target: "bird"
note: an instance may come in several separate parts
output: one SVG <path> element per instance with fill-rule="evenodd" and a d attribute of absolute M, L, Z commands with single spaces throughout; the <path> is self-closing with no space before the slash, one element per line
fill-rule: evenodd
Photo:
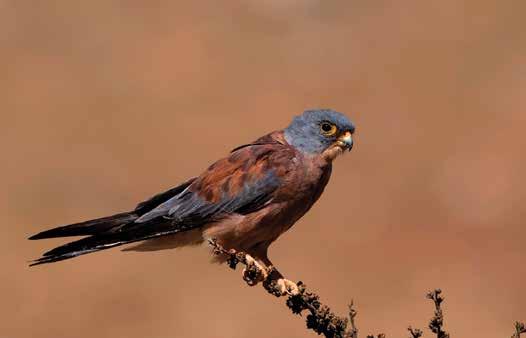
<path fill-rule="evenodd" d="M 200 244 L 212 240 L 225 248 L 246 253 L 249 263 L 254 264 L 263 271 L 270 271 L 274 266 L 268 255 L 269 246 L 308 212 L 322 194 L 331 177 L 333 161 L 353 148 L 353 136 L 356 126 L 343 114 L 331 109 L 312 109 L 295 116 L 286 128 L 272 132 L 234 149 L 225 157 L 215 162 L 200 174 L 171 189 L 160 193 L 138 204 L 133 210 L 82 222 L 53 228 L 30 236 L 30 240 L 77 236 L 83 236 L 83 238 L 64 244 L 44 253 L 41 257 L 30 262 L 30 266 L 56 262 L 123 245 L 129 245 L 123 251 L 153 251 Z M 277 272 L 277 279 L 284 294 L 294 291 L 295 285 Z M 216 260 L 227 261 L 225 257 Z"/>

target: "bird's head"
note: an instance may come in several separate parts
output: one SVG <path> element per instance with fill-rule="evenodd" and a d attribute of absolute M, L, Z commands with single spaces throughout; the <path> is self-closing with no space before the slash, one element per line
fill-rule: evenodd
<path fill-rule="evenodd" d="M 307 110 L 302 115 L 295 117 L 291 123 L 285 130 L 284 135 L 287 142 L 303 153 L 309 155 L 320 155 L 329 161 L 333 160 L 340 155 L 346 150 L 351 151 L 353 144 L 352 134 L 355 132 L 355 125 L 344 115 L 338 112 L 328 109 L 320 109 L 318 110 Z"/>

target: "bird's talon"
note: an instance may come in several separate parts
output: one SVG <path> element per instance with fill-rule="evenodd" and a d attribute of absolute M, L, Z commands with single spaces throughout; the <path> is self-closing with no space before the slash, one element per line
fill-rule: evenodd
<path fill-rule="evenodd" d="M 254 286 L 263 281 L 267 279 L 268 273 L 265 267 L 264 267 L 253 258 L 249 255 L 245 255 L 246 266 L 243 270 L 243 278 L 249 286 Z"/>
<path fill-rule="evenodd" d="M 298 295 L 300 292 L 297 284 L 289 280 L 282 278 L 281 278 L 277 281 L 277 285 L 282 295 L 287 295 L 291 296 Z"/>

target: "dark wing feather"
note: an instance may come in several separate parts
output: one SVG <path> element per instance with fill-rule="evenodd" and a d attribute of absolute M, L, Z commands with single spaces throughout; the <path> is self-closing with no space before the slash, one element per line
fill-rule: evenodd
<path fill-rule="evenodd" d="M 120 225 L 102 233 L 63 245 L 48 252 L 40 259 L 33 262 L 33 265 L 58 261 L 125 244 L 149 239 L 192 229 L 217 220 L 234 213 L 245 214 L 260 209 L 272 200 L 273 194 L 280 185 L 281 179 L 287 172 L 286 166 L 277 165 L 276 158 L 283 159 L 284 153 L 290 154 L 289 149 L 278 143 L 273 143 L 243 148 L 230 154 L 230 156 L 217 162 L 200 176 L 182 185 L 175 195 L 169 191 L 140 204 L 136 209 L 142 214 L 132 222 Z M 150 209 L 147 213 L 141 211 Z"/>
<path fill-rule="evenodd" d="M 264 156 L 258 158 L 251 164 L 254 159 L 246 157 L 237 159 L 233 161 L 224 160 L 217 163 L 195 181 L 188 189 L 137 219 L 135 223 L 148 222 L 160 218 L 169 219 L 175 224 L 191 223 L 197 225 L 211 222 L 221 217 L 235 212 L 244 213 L 248 210 L 257 210 L 270 200 L 274 191 L 280 184 L 280 179 L 275 170 L 270 168 L 261 173 L 257 166 L 268 159 Z M 250 155 L 248 150 L 245 155 Z"/>
<path fill-rule="evenodd" d="M 193 178 L 178 186 L 156 195 L 142 202 L 137 205 L 134 211 L 140 215 L 150 211 L 155 208 L 160 204 L 166 201 L 179 194 L 189 186 L 196 178 Z"/>
<path fill-rule="evenodd" d="M 179 194 L 191 184 L 196 179 L 194 178 L 178 186 L 158 194 L 145 201 L 139 203 L 133 211 L 121 213 L 105 217 L 68 225 L 56 227 L 39 233 L 30 237 L 29 240 L 34 240 L 51 238 L 75 236 L 84 236 L 100 234 L 111 230 L 119 226 L 133 222 L 144 214 L 150 211 L 162 203 Z"/>
<path fill-rule="evenodd" d="M 57 227 L 43 231 L 28 238 L 30 240 L 35 240 L 53 238 L 75 236 L 84 236 L 93 235 L 108 231 L 117 226 L 135 221 L 139 216 L 132 212 L 125 212 L 110 216 L 78 223 Z"/>

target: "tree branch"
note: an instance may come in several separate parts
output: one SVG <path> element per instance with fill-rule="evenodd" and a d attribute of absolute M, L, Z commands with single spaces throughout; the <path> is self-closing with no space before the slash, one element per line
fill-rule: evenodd
<path fill-rule="evenodd" d="M 309 312 L 306 318 L 307 328 L 315 332 L 328 338 L 357 338 L 357 330 L 355 324 L 355 318 L 357 313 L 353 308 L 353 303 L 349 307 L 349 312 L 350 319 L 338 317 L 336 314 L 332 313 L 329 307 L 321 303 L 317 294 L 307 291 L 306 285 L 301 282 L 297 283 L 299 293 L 295 295 L 289 295 L 286 304 L 293 314 L 300 315 L 305 311 Z M 255 280 L 264 272 L 258 270 L 258 266 L 247 264 L 247 255 L 242 252 L 237 252 L 234 250 L 226 250 L 214 240 L 209 241 L 214 250 L 214 254 L 226 255 L 228 257 L 227 262 L 230 268 L 235 269 L 238 264 L 242 263 L 248 268 L 253 270 L 247 275 L 252 275 Z M 268 273 L 269 278 L 263 280 L 263 285 L 267 291 L 277 297 L 281 297 L 281 290 L 278 289 L 276 281 L 270 278 L 272 274 Z M 349 322 L 352 324 L 350 330 L 347 329 Z"/>
<path fill-rule="evenodd" d="M 526 333 L 526 328 L 525 324 L 520 322 L 516 322 L 515 325 L 515 331 L 516 331 L 512 337 L 510 338 L 520 338 L 522 333 Z"/>
<path fill-rule="evenodd" d="M 328 306 L 322 304 L 318 295 L 308 291 L 306 285 L 300 281 L 296 283 L 299 292 L 295 294 L 289 294 L 287 299 L 286 304 L 293 314 L 300 315 L 305 311 L 309 313 L 306 318 L 307 328 L 327 338 L 358 338 L 358 330 L 355 320 L 357 313 L 354 307 L 354 301 L 349 306 L 349 318 L 340 317 L 333 313 Z M 227 257 L 227 263 L 230 268 L 235 270 L 238 264 L 245 264 L 244 280 L 250 285 L 255 285 L 261 281 L 265 289 L 271 294 L 280 298 L 283 294 L 273 273 L 275 269 L 271 268 L 270 271 L 263 271 L 259 265 L 252 263 L 253 259 L 247 254 L 233 250 L 226 250 L 214 240 L 209 241 L 215 255 L 222 255 Z M 437 289 L 427 294 L 427 298 L 433 301 L 435 306 L 434 315 L 429 324 L 429 329 L 439 338 L 450 338 L 449 334 L 443 330 L 444 316 L 441 306 L 444 300 L 441 289 Z M 526 327 L 524 323 L 516 322 L 515 327 L 515 334 L 510 338 L 521 338 L 521 334 L 526 332 Z M 408 327 L 411 338 L 420 338 L 424 335 L 421 330 Z M 386 334 L 379 334 L 376 337 L 368 334 L 367 338 L 386 338 Z"/>
<path fill-rule="evenodd" d="M 444 320 L 443 313 L 441 307 L 441 303 L 445 300 L 441 295 L 442 291 L 439 289 L 435 290 L 427 294 L 427 298 L 433 301 L 435 305 L 435 315 L 431 320 L 429 324 L 429 329 L 438 336 L 436 338 L 450 338 L 449 334 L 442 330 Z"/>

